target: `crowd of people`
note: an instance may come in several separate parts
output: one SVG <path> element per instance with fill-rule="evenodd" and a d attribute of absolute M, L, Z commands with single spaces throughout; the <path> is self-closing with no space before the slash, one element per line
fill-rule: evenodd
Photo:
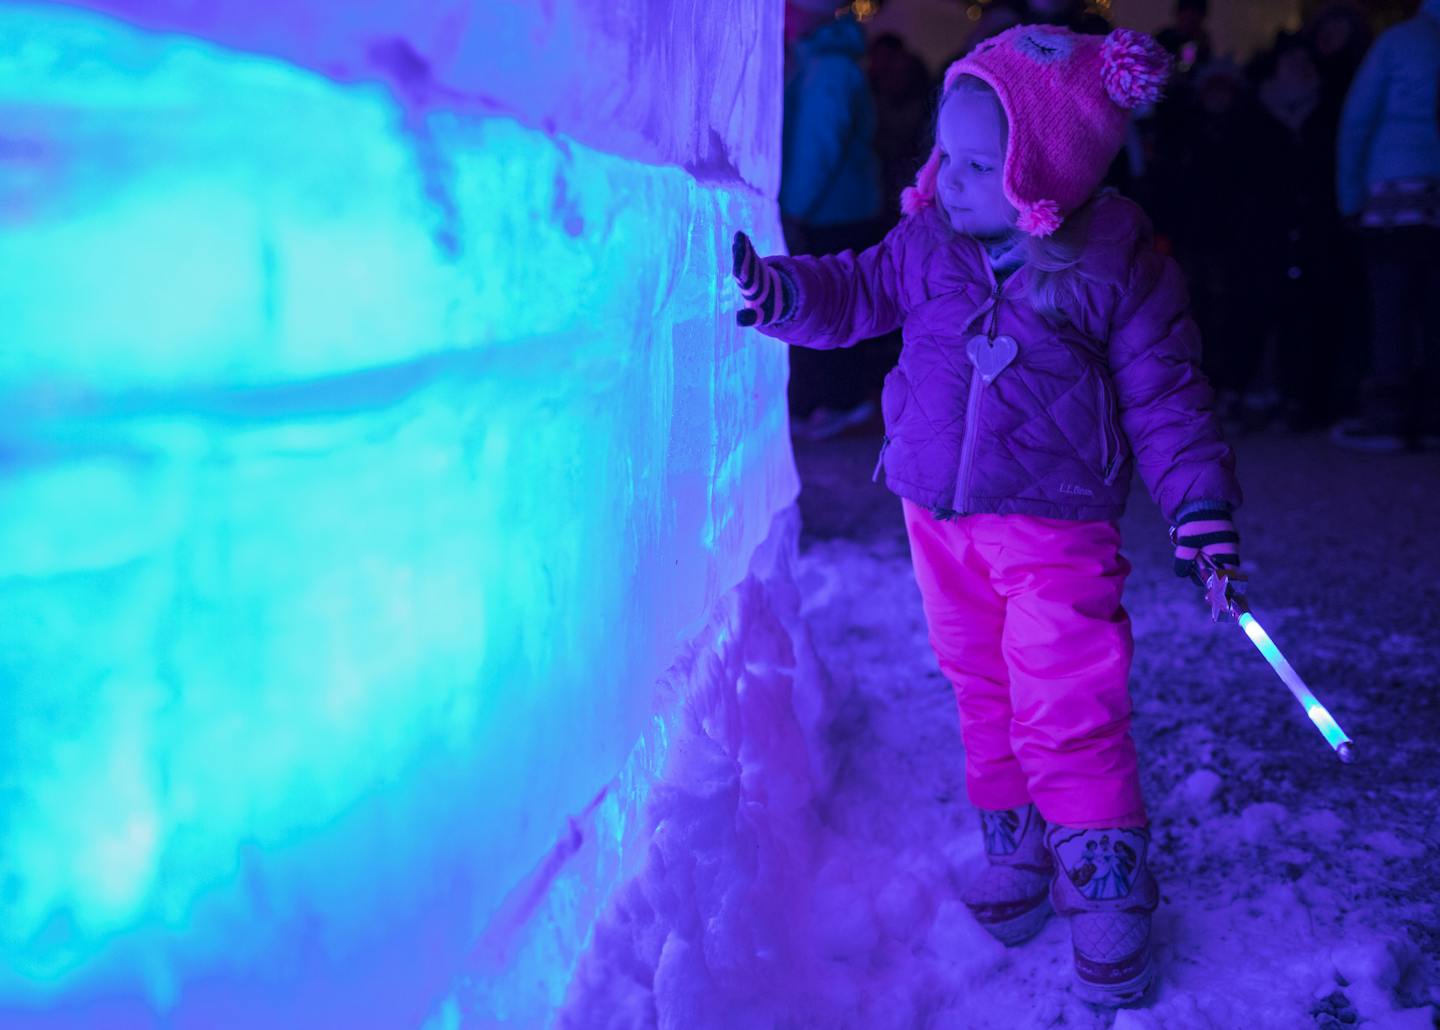
<path fill-rule="evenodd" d="M 1172 25 L 1155 36 L 1175 59 L 1166 99 L 1137 117 L 1106 184 L 1139 201 L 1155 221 L 1157 240 L 1185 269 L 1220 413 L 1233 430 L 1327 431 L 1338 445 L 1379 452 L 1440 445 L 1440 259 L 1440 0 L 1422 0 L 1416 15 L 1376 36 L 1370 17 L 1350 0 L 1332 0 L 1316 9 L 1297 32 L 1279 32 L 1270 47 L 1244 64 L 1216 53 L 1207 26 L 1207 0 L 1177 0 Z M 898 35 L 868 35 L 855 18 L 837 14 L 834 0 L 789 0 L 786 11 L 787 71 L 780 207 L 791 253 L 822 254 L 869 247 L 900 219 L 899 199 L 932 144 L 939 80 Z M 878 390 L 900 347 L 898 335 L 838 353 L 792 348 L 791 403 L 797 434 L 822 437 L 878 423 Z M 1113 26 L 1081 0 L 990 0 L 955 50 L 956 59 L 1014 24 L 1047 23 L 1103 35 Z"/>

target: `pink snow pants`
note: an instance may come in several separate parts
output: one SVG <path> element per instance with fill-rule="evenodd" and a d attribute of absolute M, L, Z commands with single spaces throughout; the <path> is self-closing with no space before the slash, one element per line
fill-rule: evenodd
<path fill-rule="evenodd" d="M 1084 828 L 1142 826 L 1147 823 L 1130 726 L 1129 672 L 1133 655 L 1131 625 L 1120 598 L 1131 565 L 1119 554 L 1120 530 L 1111 522 L 980 514 L 940 522 L 925 508 L 906 500 L 903 511 L 933 650 L 957 697 L 969 797 L 978 808 L 1001 811 L 1033 801 L 1048 823 Z"/>

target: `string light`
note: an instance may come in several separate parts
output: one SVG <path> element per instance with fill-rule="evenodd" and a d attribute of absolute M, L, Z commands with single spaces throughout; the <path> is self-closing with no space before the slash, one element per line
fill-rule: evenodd
<path fill-rule="evenodd" d="M 853 0 L 849 6 L 850 12 L 856 20 L 863 23 L 869 21 L 879 12 L 879 0 Z"/>

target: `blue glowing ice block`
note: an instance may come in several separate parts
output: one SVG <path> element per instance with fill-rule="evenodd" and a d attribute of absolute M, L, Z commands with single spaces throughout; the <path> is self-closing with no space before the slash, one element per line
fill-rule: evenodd
<path fill-rule="evenodd" d="M 778 16 L 757 0 L 727 14 L 694 5 L 679 55 L 657 35 L 676 30 L 666 3 L 622 3 L 635 17 L 612 23 L 616 5 L 504 5 L 457 30 L 460 5 L 367 5 L 363 16 L 317 0 L 288 5 L 108 3 L 104 14 L 55 5 L 0 7 L 0 326 L 0 647 L 4 705 L 0 1023 L 214 1026 L 217 1019 L 254 1025 L 419 1025 L 452 990 L 491 916 L 625 762 L 652 713 L 651 687 L 733 584 L 797 488 L 785 431 L 783 347 L 736 331 L 725 273 L 731 229 L 746 225 L 771 251 L 780 247 L 773 203 L 779 85 Z M 558 931 L 580 940 L 606 885 L 599 882 Z M 562 984 L 570 954 L 560 950 L 551 978 Z M 568 39 L 567 70 L 551 49 Z"/>

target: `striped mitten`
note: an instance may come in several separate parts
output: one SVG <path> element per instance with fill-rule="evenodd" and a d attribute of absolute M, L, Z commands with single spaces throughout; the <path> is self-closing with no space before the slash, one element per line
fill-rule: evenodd
<path fill-rule="evenodd" d="M 749 239 L 743 232 L 736 231 L 732 247 L 733 263 L 732 274 L 740 288 L 746 307 L 737 313 L 737 323 L 742 326 L 764 326 L 788 318 L 794 308 L 794 297 L 786 279 L 759 257 Z"/>
<path fill-rule="evenodd" d="M 1175 544 L 1174 567 L 1176 575 L 1182 577 L 1198 577 L 1197 556 L 1203 554 L 1219 566 L 1238 570 L 1240 564 L 1239 537 L 1229 507 L 1220 503 L 1182 511 L 1171 536 Z"/>

